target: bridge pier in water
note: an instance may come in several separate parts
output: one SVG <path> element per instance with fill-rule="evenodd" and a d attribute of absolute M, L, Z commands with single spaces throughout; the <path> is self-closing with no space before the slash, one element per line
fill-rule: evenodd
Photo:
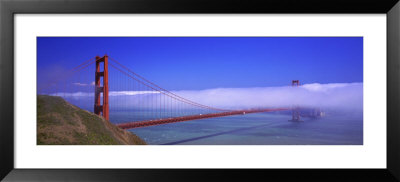
<path fill-rule="evenodd" d="M 288 120 L 290 121 L 294 121 L 297 122 L 301 121 L 300 109 L 299 107 L 296 107 L 292 108 L 292 120 Z"/>
<path fill-rule="evenodd" d="M 109 120 L 109 102 L 108 95 L 109 97 L 108 91 L 109 93 L 108 78 L 108 56 L 106 55 L 102 57 L 96 56 L 96 60 L 95 81 L 95 94 L 94 113 L 98 115 L 102 115 L 106 120 Z M 103 71 L 100 71 L 100 63 L 103 63 Z M 101 77 L 103 78 L 103 82 L 101 86 Z M 102 100 L 103 102 L 101 106 L 101 94 L 102 96 Z"/>

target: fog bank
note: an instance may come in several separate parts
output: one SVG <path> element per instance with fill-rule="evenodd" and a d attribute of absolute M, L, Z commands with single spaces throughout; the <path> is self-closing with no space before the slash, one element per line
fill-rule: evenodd
<path fill-rule="evenodd" d="M 202 90 L 191 90 L 171 91 L 174 93 L 185 98 L 201 104 L 219 108 L 230 109 L 264 108 L 297 106 L 308 107 L 317 107 L 329 109 L 338 109 L 350 111 L 355 110 L 362 111 L 363 105 L 363 83 L 336 83 L 324 84 L 314 83 L 312 84 L 305 84 L 298 87 L 287 86 L 279 87 L 265 87 L 243 88 L 218 88 Z M 154 91 L 110 91 L 109 95 L 110 103 L 110 107 L 117 108 L 122 108 L 154 106 L 154 102 L 160 102 L 159 97 L 160 92 Z M 94 100 L 94 92 L 75 92 L 73 93 L 56 93 L 50 95 L 59 95 L 68 99 L 77 100 L 86 105 L 91 106 L 93 101 L 86 102 L 85 100 Z"/>
<path fill-rule="evenodd" d="M 237 108 L 271 107 L 286 107 L 295 105 L 307 107 L 319 107 L 337 109 L 351 109 L 362 110 L 363 104 L 363 83 L 338 83 L 324 84 L 315 83 L 311 84 L 307 84 L 297 87 L 286 86 L 282 87 L 266 87 L 244 88 L 221 88 L 193 91 L 175 91 L 175 93 L 181 96 L 206 105 L 211 105 L 215 107 L 228 108 L 232 109 Z"/>

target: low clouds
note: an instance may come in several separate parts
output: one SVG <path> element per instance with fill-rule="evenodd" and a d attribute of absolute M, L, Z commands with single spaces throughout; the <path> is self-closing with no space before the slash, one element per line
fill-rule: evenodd
<path fill-rule="evenodd" d="M 94 93 L 86 92 L 76 92 L 72 93 L 64 92 L 56 92 L 58 93 L 49 94 L 52 96 L 59 96 L 68 98 L 70 97 L 74 98 L 83 97 L 93 97 L 94 95 Z"/>
<path fill-rule="evenodd" d="M 362 110 L 363 102 L 363 83 L 342 83 L 322 84 L 314 83 L 312 84 L 306 84 L 299 87 L 293 87 L 289 86 L 281 87 L 267 87 L 245 88 L 221 88 L 196 91 L 177 91 L 175 93 L 181 96 L 206 105 L 211 105 L 215 107 L 230 108 L 230 109 L 243 108 L 268 107 L 289 107 L 295 105 L 307 107 L 319 107 L 337 109 L 351 109 Z"/>
<path fill-rule="evenodd" d="M 172 91 L 177 95 L 202 104 L 219 108 L 232 109 L 242 109 L 264 107 L 289 107 L 294 106 L 313 107 L 317 107 L 333 109 L 352 110 L 362 111 L 363 105 L 363 83 L 338 83 L 324 84 L 315 83 L 311 84 L 306 84 L 299 87 L 284 86 L 282 87 L 265 87 L 243 88 L 220 88 L 201 90 L 192 90 Z M 146 102 L 156 102 L 160 93 L 155 91 L 110 91 L 110 101 L 115 107 L 118 102 L 124 107 L 134 107 L 138 105 L 138 96 L 144 97 L 148 97 Z M 61 96 L 70 97 L 81 97 L 80 99 L 95 97 L 93 93 L 83 92 L 77 92 L 75 93 L 57 93 Z M 144 106 L 142 102 L 141 106 Z"/>
<path fill-rule="evenodd" d="M 109 97 L 116 96 L 132 96 L 137 95 L 154 94 L 159 94 L 159 92 L 157 91 L 109 91 Z M 94 92 L 76 92 L 72 93 L 62 92 L 56 92 L 58 93 L 49 94 L 53 96 L 72 97 L 94 97 Z"/>
<path fill-rule="evenodd" d="M 72 85 L 85 87 L 88 86 L 94 86 L 95 84 L 94 80 L 93 82 L 90 83 L 90 84 L 75 82 L 76 83 L 72 83 Z"/>
<path fill-rule="evenodd" d="M 161 92 L 155 91 L 110 91 L 109 94 L 110 98 L 112 96 L 132 96 L 136 95 L 153 94 L 158 94 Z"/>
<path fill-rule="evenodd" d="M 72 83 L 73 85 L 78 86 L 91 86 L 89 84 L 81 83 L 75 82 L 77 83 Z"/>

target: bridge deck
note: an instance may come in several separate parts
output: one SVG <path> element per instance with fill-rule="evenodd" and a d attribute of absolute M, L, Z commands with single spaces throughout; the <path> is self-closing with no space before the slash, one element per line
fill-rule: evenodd
<path fill-rule="evenodd" d="M 253 113 L 266 112 L 289 110 L 285 108 L 277 108 L 275 109 L 262 109 L 242 110 L 237 110 L 233 111 L 216 113 L 208 114 L 194 115 L 178 117 L 166 118 L 155 120 L 151 120 L 132 122 L 117 124 L 117 126 L 123 129 L 131 129 L 135 128 L 151 126 L 165 124 L 179 122 L 194 120 L 201 119 L 219 117 L 234 115 Z"/>

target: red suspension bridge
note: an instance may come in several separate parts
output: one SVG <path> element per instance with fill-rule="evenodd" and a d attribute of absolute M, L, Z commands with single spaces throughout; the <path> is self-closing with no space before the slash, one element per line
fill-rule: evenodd
<path fill-rule="evenodd" d="M 288 108 L 263 108 L 232 110 L 213 107 L 196 102 L 185 98 L 163 88 L 134 72 L 116 60 L 106 55 L 102 57 L 97 56 L 80 64 L 62 76 L 46 85 L 41 85 L 37 92 L 40 94 L 60 96 L 72 103 L 110 120 L 110 115 L 113 116 L 113 121 L 119 128 L 127 129 L 165 124 L 170 123 L 209 118 L 264 112 L 272 112 L 276 111 L 289 110 Z M 299 113 L 294 110 L 293 120 L 300 120 Z M 124 117 L 119 117 L 118 114 L 113 115 L 113 112 L 119 113 L 124 112 Z M 299 81 L 292 81 L 292 85 L 299 86 Z"/>

